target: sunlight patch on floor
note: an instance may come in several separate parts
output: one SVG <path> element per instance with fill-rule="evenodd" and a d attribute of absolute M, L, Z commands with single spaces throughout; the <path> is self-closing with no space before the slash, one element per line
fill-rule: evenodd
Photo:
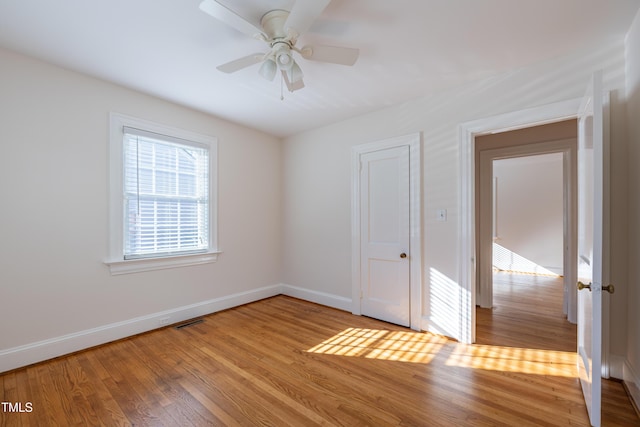
<path fill-rule="evenodd" d="M 574 378 L 578 376 L 576 367 L 577 359 L 576 353 L 570 352 L 485 345 L 471 345 L 457 344 L 455 350 L 449 357 L 446 363 L 447 366 L 464 367 L 468 368 L 508 372 L 514 372 L 539 375 L 547 375 Z"/>
<path fill-rule="evenodd" d="M 447 339 L 435 335 L 404 331 L 396 331 L 354 328 L 348 328 L 318 345 L 308 350 L 308 352 L 322 354 L 326 354 L 408 362 L 417 363 L 429 363 L 446 343 Z"/>
<path fill-rule="evenodd" d="M 446 358 L 445 366 L 485 370 L 566 377 L 577 377 L 575 353 L 568 352 L 485 345 L 465 345 L 451 341 L 446 338 L 428 333 L 360 328 L 348 328 L 306 351 L 310 353 L 426 364 L 430 363 L 440 354 Z"/>

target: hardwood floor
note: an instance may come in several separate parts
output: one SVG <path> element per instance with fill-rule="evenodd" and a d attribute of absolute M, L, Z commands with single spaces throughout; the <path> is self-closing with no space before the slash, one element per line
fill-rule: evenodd
<path fill-rule="evenodd" d="M 204 322 L 180 329 L 169 327 L 0 375 L 0 402 L 32 403 L 32 412 L 0 412 L 0 426 L 65 426 L 76 425 L 134 426 L 244 425 L 287 426 L 335 425 L 350 426 L 545 426 L 589 425 L 575 370 L 575 356 L 561 337 L 563 328 L 551 328 L 554 340 L 542 339 L 531 329 L 511 339 L 497 316 L 479 313 L 491 326 L 482 326 L 483 343 L 467 346 L 439 337 L 283 296 L 279 296 L 204 317 Z M 620 385 L 605 400 L 605 425 L 640 425 Z M 544 342 L 544 349 L 527 344 L 526 334 Z M 509 313 L 500 303 L 493 314 Z M 564 345 L 556 349 L 553 341 Z M 529 310 L 523 305 L 518 312 Z"/>
<path fill-rule="evenodd" d="M 487 343 L 498 345 L 572 352 L 576 351 L 577 327 L 568 322 L 563 314 L 563 298 L 562 279 L 557 277 L 500 273 L 494 273 L 494 288 L 493 309 L 477 309 L 476 341 L 480 344 Z"/>

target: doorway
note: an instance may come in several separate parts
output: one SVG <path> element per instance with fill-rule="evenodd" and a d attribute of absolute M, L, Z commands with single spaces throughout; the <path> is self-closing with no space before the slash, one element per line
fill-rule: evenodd
<path fill-rule="evenodd" d="M 478 260 L 483 263 L 490 263 L 490 277 L 480 277 L 477 283 L 490 287 L 490 305 L 476 308 L 476 344 L 536 349 L 563 352 L 574 352 L 576 347 L 576 325 L 567 321 L 567 296 L 565 290 L 571 290 L 570 283 L 563 284 L 564 268 L 572 268 L 565 252 L 571 233 L 567 229 L 572 223 L 571 197 L 572 167 L 564 167 L 575 148 L 575 139 L 561 142 L 545 141 L 544 146 L 538 143 L 519 149 L 518 157 L 511 157 L 515 152 L 512 147 L 493 149 L 480 155 L 481 163 L 478 174 L 487 176 L 480 179 L 479 214 L 491 215 L 490 235 L 479 233 L 480 246 L 490 248 L 488 253 L 482 253 Z M 536 152 L 541 146 L 545 150 L 558 148 L 562 151 L 541 154 Z M 488 245 L 482 243 L 482 238 L 491 240 Z M 519 135 L 510 135 L 515 142 Z"/>
<path fill-rule="evenodd" d="M 493 160 L 493 225 L 492 229 L 493 247 L 492 263 L 494 271 L 517 272 L 526 274 L 558 277 L 564 275 L 564 192 L 564 180 L 563 153 L 559 152 Z"/>
<path fill-rule="evenodd" d="M 576 318 L 575 267 L 572 261 L 575 257 L 576 153 L 577 123 L 574 119 L 477 137 L 475 141 L 476 175 L 476 246 L 477 262 L 476 291 L 476 305 L 485 308 L 493 308 L 493 292 L 494 256 L 502 255 L 512 260 L 517 257 L 521 264 L 526 260 L 535 266 L 532 272 L 543 270 L 539 263 L 561 272 L 564 278 L 562 288 L 562 311 L 570 322 L 575 323 Z M 521 164 L 516 167 L 524 171 L 529 170 L 528 180 L 535 179 L 542 182 L 546 177 L 537 177 L 536 172 L 548 174 L 543 165 L 530 164 L 535 155 L 539 159 L 548 159 L 550 155 L 561 156 L 562 219 L 561 240 L 562 266 L 551 266 L 546 256 L 544 242 L 537 241 L 533 250 L 512 240 L 522 231 L 532 227 L 535 217 L 527 218 L 528 212 L 519 211 L 516 221 L 520 220 L 523 224 L 516 224 L 515 231 L 511 229 L 511 240 L 503 246 L 496 225 L 495 204 L 496 182 L 494 178 L 494 162 L 518 158 Z M 553 232 L 547 225 L 537 230 L 537 234 Z M 529 247 L 534 239 L 530 237 Z M 539 209 L 537 216 L 542 216 Z M 520 204 L 525 202 L 521 197 Z"/>
<path fill-rule="evenodd" d="M 574 119 L 477 137 L 475 141 L 476 175 L 476 250 L 478 266 L 476 280 L 477 318 L 487 321 L 487 313 L 502 315 L 509 312 L 505 317 L 496 317 L 497 320 L 518 322 L 518 311 L 531 322 L 540 314 L 540 323 L 559 299 L 542 298 L 558 292 L 561 303 L 558 310 L 559 325 L 552 326 L 563 328 L 564 316 L 572 323 L 576 323 L 575 267 L 572 262 L 575 248 L 576 156 L 577 123 Z M 560 228 L 549 223 L 554 213 L 543 207 L 533 214 L 520 206 L 512 206 L 510 224 L 499 227 L 498 202 L 505 206 L 504 197 L 509 197 L 511 204 L 525 205 L 529 197 L 536 203 L 553 203 L 542 194 L 535 198 L 536 185 L 531 185 L 531 180 L 561 187 Z M 503 162 L 517 162 L 504 172 L 502 178 L 508 178 L 507 187 L 513 187 L 500 199 L 500 182 L 495 180 L 495 166 Z M 501 267 L 500 257 L 504 257 L 510 262 L 505 269 L 518 271 L 529 275 L 500 274 L 496 276 L 496 266 Z M 559 179 L 554 184 L 547 178 L 555 169 L 549 166 L 554 160 L 560 163 Z M 497 308 L 494 299 L 494 278 L 497 278 L 497 289 L 511 294 L 497 296 L 501 305 Z M 552 250 L 544 246 L 560 244 L 560 254 L 553 257 L 548 256 Z M 533 274 L 553 275 L 554 271 L 563 275 L 560 280 Z M 486 340 L 488 335 L 484 331 L 476 338 Z M 527 190 L 525 196 L 516 193 L 518 189 Z M 520 311 L 511 309 L 521 304 Z M 536 226 L 537 219 L 544 224 Z M 523 330 L 522 337 L 528 336 Z M 539 238 L 546 233 L 547 238 Z"/>

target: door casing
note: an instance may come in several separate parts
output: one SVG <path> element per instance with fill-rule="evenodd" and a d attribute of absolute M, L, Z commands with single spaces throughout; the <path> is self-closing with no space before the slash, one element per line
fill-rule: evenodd
<path fill-rule="evenodd" d="M 458 257 L 459 263 L 459 285 L 464 292 L 468 293 L 469 298 L 463 301 L 465 307 L 458 307 L 467 327 L 461 328 L 461 335 L 455 338 L 464 343 L 475 343 L 476 319 L 475 313 L 476 299 L 476 239 L 475 163 L 475 137 L 484 134 L 514 130 L 576 118 L 582 99 L 573 99 L 565 101 L 524 110 L 517 111 L 463 123 L 459 125 L 460 180 L 459 191 L 460 202 L 459 237 L 460 241 Z"/>

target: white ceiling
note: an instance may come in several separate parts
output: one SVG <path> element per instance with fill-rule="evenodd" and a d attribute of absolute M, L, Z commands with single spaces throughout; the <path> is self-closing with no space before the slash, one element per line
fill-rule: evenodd
<path fill-rule="evenodd" d="M 251 39 L 199 10 L 198 0 L 0 0 L 0 46 L 173 101 L 278 136 L 286 136 L 399 103 L 478 79 L 623 38 L 640 6 L 640 0 L 334 0 L 301 39 L 297 45 L 322 44 L 360 48 L 360 57 L 354 67 L 298 60 L 305 74 L 305 88 L 280 98 L 280 81 L 269 82 L 258 75 L 256 65 L 231 75 L 220 73 L 215 66 L 252 53 L 266 51 L 264 43 Z M 295 0 L 219 0 L 224 4 L 256 22 L 269 9 L 290 9 Z"/>

